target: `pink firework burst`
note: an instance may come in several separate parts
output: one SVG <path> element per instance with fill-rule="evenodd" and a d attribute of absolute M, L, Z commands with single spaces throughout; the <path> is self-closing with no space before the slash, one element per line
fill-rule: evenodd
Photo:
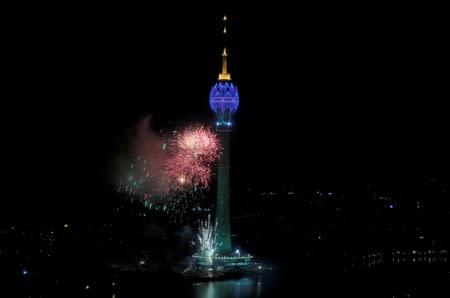
<path fill-rule="evenodd" d="M 212 166 L 217 159 L 221 148 L 217 136 L 210 128 L 200 127 L 187 127 L 181 133 L 176 134 L 170 145 L 170 149 L 171 156 L 168 161 L 165 168 L 165 175 L 169 181 L 170 188 L 173 189 L 183 191 L 200 188 L 207 188 L 210 182 L 212 171 Z"/>

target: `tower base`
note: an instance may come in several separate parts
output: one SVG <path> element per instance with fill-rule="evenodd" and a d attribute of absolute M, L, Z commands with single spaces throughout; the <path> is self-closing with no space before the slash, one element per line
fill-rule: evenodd
<path fill-rule="evenodd" d="M 220 269 L 221 268 L 225 269 L 236 268 L 242 268 L 250 266 L 252 263 L 253 255 L 237 256 L 216 256 L 210 257 L 198 255 L 193 255 L 194 263 L 199 267 L 203 267 Z"/>

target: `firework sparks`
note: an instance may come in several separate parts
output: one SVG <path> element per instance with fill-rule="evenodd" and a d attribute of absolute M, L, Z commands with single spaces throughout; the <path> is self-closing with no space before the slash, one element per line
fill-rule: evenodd
<path fill-rule="evenodd" d="M 119 185 L 117 191 L 121 192 L 126 194 L 134 199 L 147 200 L 151 198 L 153 194 L 155 187 L 154 177 L 152 173 L 152 168 L 148 161 L 138 156 L 130 162 L 125 176 L 120 179 Z"/>
<path fill-rule="evenodd" d="M 215 255 L 217 246 L 216 241 L 216 236 L 215 232 L 217 224 L 213 225 L 210 219 L 210 215 L 208 215 L 208 219 L 200 223 L 197 237 L 198 243 L 198 253 L 200 256 L 204 256 L 208 258 L 209 262 L 212 263 L 212 259 Z"/>
<path fill-rule="evenodd" d="M 194 128 L 188 127 L 183 130 L 180 134 L 176 134 L 173 140 L 170 148 L 171 156 L 166 165 L 165 174 L 172 189 L 183 191 L 191 189 L 204 188 L 208 188 L 212 173 L 212 166 L 219 156 L 220 146 L 217 136 L 209 128 L 199 127 Z"/>

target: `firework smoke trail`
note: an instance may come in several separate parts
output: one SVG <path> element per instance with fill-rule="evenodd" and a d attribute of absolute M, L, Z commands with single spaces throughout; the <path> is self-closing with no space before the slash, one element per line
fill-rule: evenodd
<path fill-rule="evenodd" d="M 167 153 L 164 149 L 164 140 L 149 129 L 150 117 L 148 116 L 139 121 L 136 127 L 134 133 L 129 154 L 119 160 L 119 166 L 118 170 L 120 175 L 119 184 L 117 191 L 125 194 L 133 200 L 136 199 L 146 201 L 153 197 L 160 197 L 164 192 L 167 187 L 164 185 L 165 181 L 163 177 L 163 166 L 167 158 Z"/>
<path fill-rule="evenodd" d="M 181 133 L 177 134 L 171 142 L 170 149 L 171 156 L 168 160 L 165 169 L 165 175 L 169 181 L 171 188 L 177 191 L 195 190 L 198 188 L 208 188 L 212 174 L 212 166 L 218 158 L 220 151 L 220 146 L 217 135 L 213 133 L 212 129 L 201 127 L 189 127 L 184 129 Z"/>
<path fill-rule="evenodd" d="M 213 225 L 210 219 L 210 215 L 208 215 L 208 219 L 206 221 L 200 222 L 199 229 L 197 237 L 198 243 L 198 255 L 208 257 L 209 262 L 212 263 L 212 259 L 215 255 L 216 249 L 216 235 L 215 231 L 217 224 Z"/>

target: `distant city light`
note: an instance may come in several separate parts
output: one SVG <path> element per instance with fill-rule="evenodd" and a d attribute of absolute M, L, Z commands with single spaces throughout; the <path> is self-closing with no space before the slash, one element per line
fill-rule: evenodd
<path fill-rule="evenodd" d="M 261 264 L 260 266 L 259 264 L 258 269 L 261 270 L 262 268 Z"/>
<path fill-rule="evenodd" d="M 388 206 L 390 207 L 388 208 L 393 209 L 394 207 L 394 205 L 392 204 Z"/>
<path fill-rule="evenodd" d="M 30 274 L 29 273 L 27 269 L 23 269 L 22 271 L 22 275 L 26 276 L 26 275 Z"/>
<path fill-rule="evenodd" d="M 64 224 L 64 228 L 66 228 L 67 229 L 69 225 L 68 224 Z"/>
<path fill-rule="evenodd" d="M 89 284 L 88 286 L 87 284 L 85 287 L 86 290 L 89 290 L 90 288 Z"/>
<path fill-rule="evenodd" d="M 240 253 L 239 249 L 236 249 L 235 253 L 238 254 Z"/>

